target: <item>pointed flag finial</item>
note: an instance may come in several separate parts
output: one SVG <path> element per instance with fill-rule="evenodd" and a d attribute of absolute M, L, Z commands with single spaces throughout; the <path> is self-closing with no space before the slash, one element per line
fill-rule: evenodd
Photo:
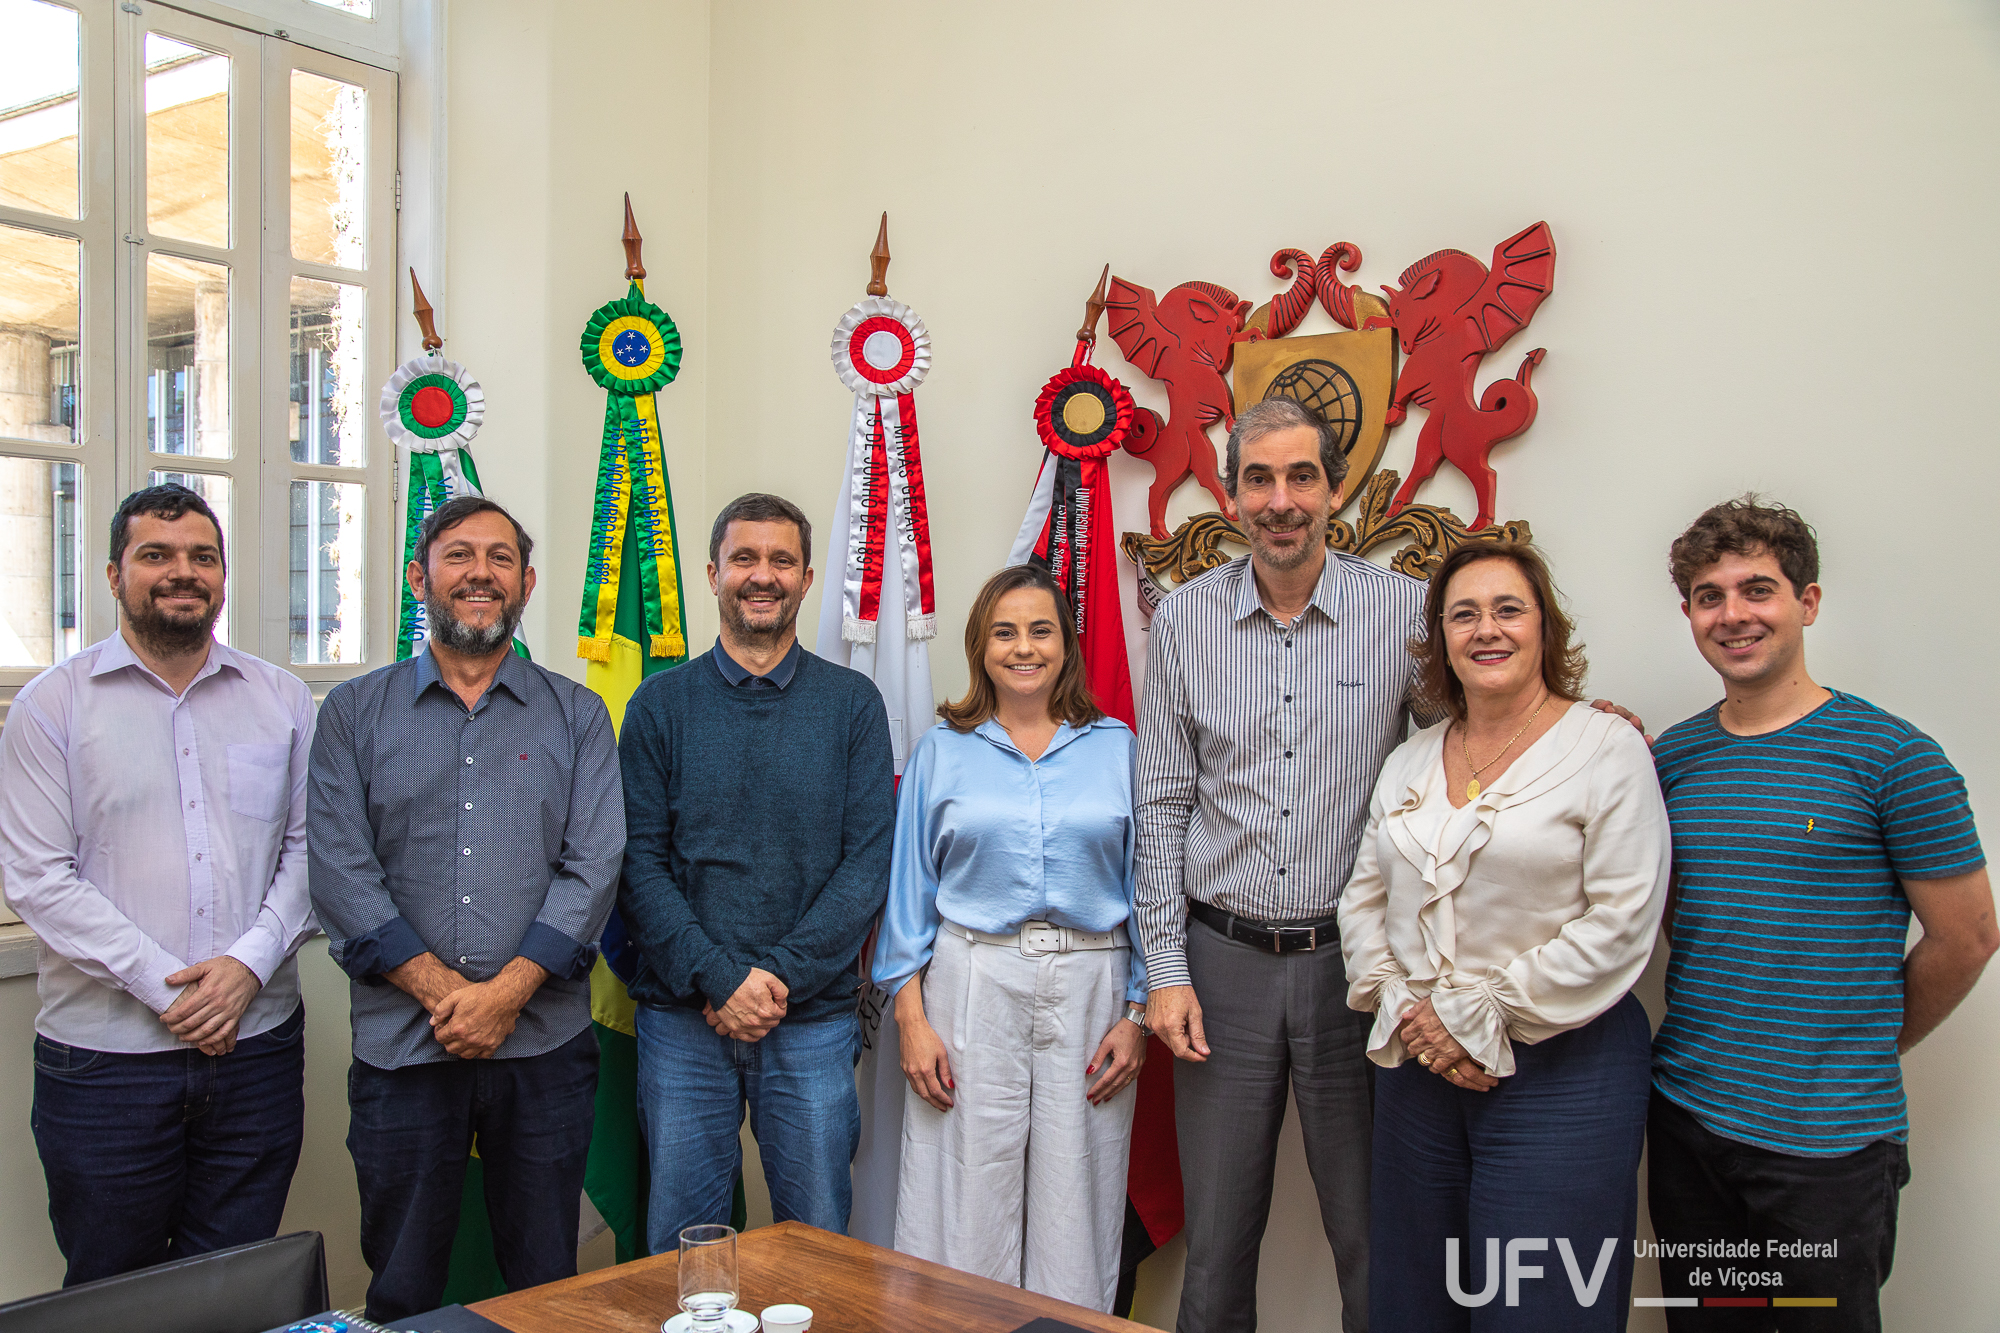
<path fill-rule="evenodd" d="M 887 233 L 887 215 L 885 210 L 881 216 L 877 239 L 871 253 L 871 280 L 866 289 L 868 296 L 887 297 L 886 274 L 891 258 Z"/>
<path fill-rule="evenodd" d="M 629 280 L 643 280 L 647 275 L 641 259 L 642 238 L 636 224 L 629 193 L 624 196 L 625 216 L 622 240 L 627 260 L 625 275 Z"/>
<path fill-rule="evenodd" d="M 1076 335 L 1079 342 L 1095 344 L 1097 326 L 1106 306 L 1106 290 L 1109 266 L 1107 262 L 1092 295 L 1087 302 L 1084 322 Z"/>
<path fill-rule="evenodd" d="M 444 340 L 437 334 L 434 323 L 434 311 L 418 281 L 413 267 L 409 270 L 414 294 L 413 313 L 423 335 L 422 345 L 425 351 L 430 352 L 441 348 Z"/>

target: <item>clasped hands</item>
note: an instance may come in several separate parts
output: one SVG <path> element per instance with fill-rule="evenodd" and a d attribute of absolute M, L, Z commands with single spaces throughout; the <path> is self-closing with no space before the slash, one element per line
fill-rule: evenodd
<path fill-rule="evenodd" d="M 262 982 L 248 966 L 228 955 L 221 955 L 176 971 L 164 978 L 165 985 L 185 987 L 159 1019 L 176 1038 L 211 1056 L 227 1055 L 235 1048 L 241 1016 L 261 989 Z"/>
<path fill-rule="evenodd" d="M 747 976 L 719 1011 L 710 1003 L 704 1003 L 703 1014 L 709 1025 L 721 1035 L 748 1043 L 756 1042 L 769 1033 L 786 1016 L 789 992 L 784 982 L 772 973 L 753 966 Z"/>
<path fill-rule="evenodd" d="M 1427 997 L 1406 1013 L 1398 1026 L 1398 1034 L 1409 1054 L 1431 1073 L 1437 1074 L 1456 1087 L 1483 1092 L 1498 1086 L 1499 1080 L 1484 1069 L 1449 1032 L 1435 1013 L 1431 1000 Z"/>
<path fill-rule="evenodd" d="M 516 1027 L 520 1011 L 549 974 L 546 969 L 526 958 L 515 956 L 495 977 L 485 982 L 474 982 L 446 966 L 435 954 L 423 953 L 382 975 L 418 1000 L 429 1014 L 434 1037 L 450 1054 L 467 1059 L 490 1058 Z"/>

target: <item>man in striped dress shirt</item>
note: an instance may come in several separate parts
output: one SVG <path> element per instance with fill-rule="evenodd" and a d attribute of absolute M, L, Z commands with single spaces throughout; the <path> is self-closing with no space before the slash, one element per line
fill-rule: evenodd
<path fill-rule="evenodd" d="M 1725 683 L 1725 700 L 1662 735 L 1654 751 L 1672 823 L 1675 869 L 1666 1016 L 1655 1042 L 1655 1090 L 1649 1124 L 1651 1215 L 1662 1246 L 1662 1279 L 1671 1330 L 1805 1328 L 1879 1330 L 1878 1293 L 1893 1260 L 1899 1188 L 1908 1180 L 1908 1121 L 1898 1058 L 1942 1022 L 1970 990 L 1999 941 L 1985 866 L 1962 780 L 1931 737 L 1864 700 L 1817 685 L 1805 669 L 1803 632 L 1820 606 L 1815 535 L 1795 512 L 1750 497 L 1710 508 L 1673 545 L 1669 562 L 1700 652 Z M 1696 1305 L 1706 1297 L 1789 1298 L 1815 1307 L 1795 1315 Z M 1912 909 L 1924 933 L 1906 957 L 1903 946 Z M 1754 1289 L 1726 1273 L 1759 1274 Z"/>
<path fill-rule="evenodd" d="M 1136 758 L 1137 918 L 1151 984 L 1147 1023 L 1176 1054 L 1176 1117 L 1186 1198 L 1188 1253 L 1178 1320 L 1179 1333 L 1247 1333 L 1254 1328 L 1257 1269 L 1289 1083 L 1339 1275 L 1345 1330 L 1366 1329 L 1371 1087 L 1364 1047 L 1370 1019 L 1349 1009 L 1335 911 L 1359 845 L 1371 793 L 1384 760 L 1406 734 L 1416 673 L 1405 643 L 1420 631 L 1425 584 L 1352 557 L 1326 552 L 1324 535 L 1347 464 L 1330 430 L 1291 399 L 1273 398 L 1244 411 L 1229 439 L 1223 481 L 1239 507 L 1252 555 L 1189 582 L 1166 599 L 1153 619 Z"/>

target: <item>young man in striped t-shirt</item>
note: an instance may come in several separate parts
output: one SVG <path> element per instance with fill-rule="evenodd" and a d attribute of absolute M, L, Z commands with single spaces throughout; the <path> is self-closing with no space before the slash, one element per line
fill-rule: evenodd
<path fill-rule="evenodd" d="M 1699 651 L 1724 682 L 1725 700 L 1663 734 L 1654 749 L 1675 840 L 1666 1017 L 1654 1043 L 1655 1090 L 1649 1125 L 1650 1199 L 1667 1297 L 1816 1298 L 1810 1313 L 1749 1315 L 1743 1309 L 1669 1308 L 1671 1330 L 1795 1327 L 1879 1330 L 1878 1292 L 1892 1265 L 1899 1188 L 1908 1180 L 1908 1123 L 1898 1058 L 1944 1020 L 1970 990 L 1999 941 L 1984 861 L 1961 777 L 1928 735 L 1860 698 L 1821 687 L 1806 672 L 1803 637 L 1820 604 L 1816 537 L 1796 512 L 1747 497 L 1708 509 L 1673 545 L 1669 561 Z M 1912 909 L 1925 929 L 1916 947 L 1903 952 Z"/>

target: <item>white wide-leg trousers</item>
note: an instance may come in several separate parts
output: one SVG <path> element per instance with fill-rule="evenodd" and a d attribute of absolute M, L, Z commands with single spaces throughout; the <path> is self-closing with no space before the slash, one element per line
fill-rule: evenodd
<path fill-rule="evenodd" d="M 1015 947 L 977 943 L 940 929 L 922 992 L 928 1019 L 950 1052 L 955 1105 L 944 1113 L 906 1090 L 895 1237 L 900 1251 L 1107 1313 L 1115 1298 L 1123 1228 L 1130 1136 L 1136 1093 L 1130 1084 L 1106 1105 L 1092 1106 L 1084 1095 L 1096 1076 L 1084 1073 L 1102 1039 L 1124 1012 L 1129 960 L 1127 947 L 1025 956 Z"/>

